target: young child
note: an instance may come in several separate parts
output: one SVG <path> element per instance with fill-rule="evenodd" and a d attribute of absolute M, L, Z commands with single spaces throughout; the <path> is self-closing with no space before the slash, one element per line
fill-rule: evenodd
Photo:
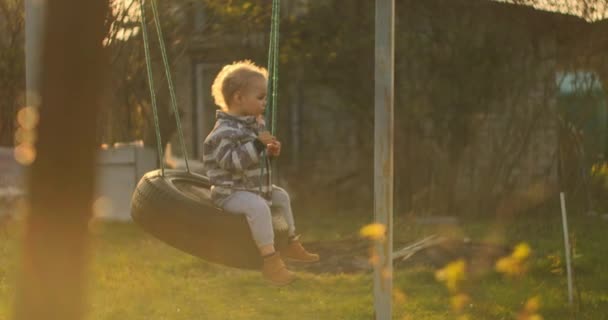
<path fill-rule="evenodd" d="M 250 61 L 240 61 L 226 66 L 219 72 L 212 86 L 212 94 L 216 104 L 221 108 L 216 113 L 215 127 L 205 139 L 203 149 L 203 160 L 205 169 L 212 185 L 211 196 L 214 203 L 230 213 L 246 215 L 252 235 L 264 259 L 262 273 L 264 278 L 275 285 L 286 285 L 295 280 L 295 274 L 287 269 L 281 257 L 302 262 L 317 262 L 320 256 L 308 252 L 303 248 L 296 235 L 294 221 L 289 196 L 285 190 L 275 186 L 269 189 L 268 170 L 268 163 L 264 163 L 264 172 L 260 169 L 264 150 L 270 158 L 279 156 L 281 149 L 281 143 L 265 129 L 263 114 L 266 105 L 267 83 L 268 74 L 265 69 L 257 66 Z M 289 227 L 289 243 L 280 253 L 275 251 L 273 230 L 270 210 L 277 210 L 284 215 Z"/>

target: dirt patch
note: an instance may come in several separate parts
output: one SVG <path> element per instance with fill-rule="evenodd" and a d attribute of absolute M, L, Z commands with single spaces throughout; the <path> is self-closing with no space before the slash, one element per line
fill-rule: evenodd
<path fill-rule="evenodd" d="M 497 259 L 509 254 L 511 249 L 505 246 L 471 241 L 467 239 L 439 238 L 430 245 L 415 251 L 404 260 L 400 258 L 394 260 L 394 269 L 408 268 L 421 265 L 436 268 L 442 267 L 448 263 L 461 258 L 467 260 L 471 273 L 481 272 L 493 268 Z M 314 242 L 305 243 L 305 247 L 310 251 L 317 253 L 321 256 L 321 260 L 313 264 L 288 263 L 290 268 L 297 271 L 304 271 L 319 274 L 325 273 L 334 274 L 344 273 L 348 274 L 369 272 L 373 270 L 369 260 L 370 244 L 368 240 L 356 238 L 351 238 L 334 241 Z M 408 246 L 408 243 L 394 244 L 395 251 Z"/>

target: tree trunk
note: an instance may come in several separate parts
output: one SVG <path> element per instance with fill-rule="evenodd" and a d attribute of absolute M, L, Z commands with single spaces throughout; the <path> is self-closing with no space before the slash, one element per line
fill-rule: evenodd
<path fill-rule="evenodd" d="M 103 72 L 108 69 L 102 49 L 104 22 L 108 8 L 108 1 L 53 0 L 47 2 L 47 9 L 42 64 L 42 104 L 40 110 L 39 140 L 36 145 L 37 157 L 28 176 L 30 209 L 27 219 L 16 301 L 15 318 L 19 320 L 26 319 L 71 320 L 83 318 L 85 306 L 86 268 L 88 243 L 87 234 L 87 224 L 90 217 L 94 193 L 96 148 L 95 141 L 96 121 L 103 81 Z"/>

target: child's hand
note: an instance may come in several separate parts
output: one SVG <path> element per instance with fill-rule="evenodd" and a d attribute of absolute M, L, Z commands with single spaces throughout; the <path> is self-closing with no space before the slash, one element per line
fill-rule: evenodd
<path fill-rule="evenodd" d="M 261 130 L 265 130 L 266 126 L 266 123 L 265 118 L 263 114 L 261 114 L 256 117 L 256 123 L 260 131 Z"/>
<path fill-rule="evenodd" d="M 260 125 L 264 126 L 265 124 L 265 119 L 264 114 L 261 114 L 256 117 L 256 122 Z"/>
<path fill-rule="evenodd" d="M 268 144 L 267 145 L 267 153 L 271 156 L 277 157 L 280 155 L 281 149 L 281 144 L 279 141 L 275 140 L 272 143 Z"/>
<path fill-rule="evenodd" d="M 276 138 L 269 133 L 271 132 L 265 131 L 261 132 L 260 132 L 258 136 L 258 140 L 259 140 L 265 145 L 267 145 L 273 142 L 274 141 L 276 141 Z"/>

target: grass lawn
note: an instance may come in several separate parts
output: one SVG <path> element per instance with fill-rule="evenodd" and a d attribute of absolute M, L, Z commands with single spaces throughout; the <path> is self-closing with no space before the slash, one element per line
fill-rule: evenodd
<path fill-rule="evenodd" d="M 286 288 L 267 287 L 257 272 L 237 270 L 210 264 L 180 252 L 152 238 L 133 225 L 109 223 L 95 226 L 92 231 L 94 253 L 91 264 L 90 319 L 333 319 L 373 319 L 372 278 L 370 274 L 346 275 L 321 275 L 301 273 L 300 280 Z M 608 222 L 592 217 L 571 217 L 571 229 L 575 243 L 575 274 L 582 304 L 576 308 L 567 307 L 566 286 L 563 264 L 555 265 L 562 254 L 561 224 L 558 213 L 554 218 L 531 218 L 500 226 L 504 232 L 496 232 L 494 221 L 463 221 L 461 227 L 443 231 L 478 239 L 502 240 L 511 245 L 523 241 L 529 243 L 533 250 L 531 267 L 526 275 L 518 280 L 507 279 L 493 272 L 468 281 L 467 286 L 471 301 L 465 309 L 472 319 L 515 319 L 528 298 L 538 295 L 542 302 L 540 313 L 545 319 L 608 319 L 608 237 L 604 236 L 608 230 Z M 394 318 L 415 320 L 456 319 L 456 315 L 450 311 L 450 296 L 445 286 L 434 279 L 435 270 L 429 267 L 420 266 L 396 271 L 394 278 L 394 287 L 400 294 L 395 295 Z M 371 217 L 333 216 L 329 214 L 310 216 L 299 214 L 299 227 L 307 240 L 327 240 L 356 235 L 358 229 L 368 221 Z M 10 319 L 13 290 L 17 253 L 17 227 L 14 223 L 6 236 L 0 229 L 0 320 Z M 428 226 L 422 227 L 397 219 L 396 242 L 408 242 L 437 231 L 435 227 Z"/>

